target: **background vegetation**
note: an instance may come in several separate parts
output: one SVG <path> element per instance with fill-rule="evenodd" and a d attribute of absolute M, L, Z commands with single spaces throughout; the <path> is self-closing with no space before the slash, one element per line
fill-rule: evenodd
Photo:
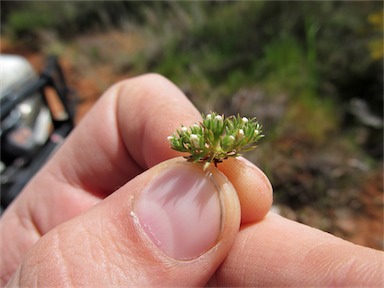
<path fill-rule="evenodd" d="M 383 249 L 383 25 L 383 3 L 374 1 L 350 2 L 346 1 L 300 2 L 247 1 L 201 2 L 129 2 L 125 1 L 69 2 L 2 2 L 2 37 L 9 45 L 2 51 L 33 55 L 59 54 L 68 72 L 67 76 L 84 102 L 91 102 L 116 80 L 151 71 L 161 73 L 176 83 L 202 112 L 216 111 L 227 114 L 241 114 L 257 118 L 263 125 L 266 136 L 258 149 L 246 156 L 267 173 L 274 187 L 276 210 L 286 216 L 374 248 Z"/>

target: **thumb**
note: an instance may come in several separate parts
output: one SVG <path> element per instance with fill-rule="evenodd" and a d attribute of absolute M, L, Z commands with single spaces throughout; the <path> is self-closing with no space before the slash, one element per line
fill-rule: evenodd
<path fill-rule="evenodd" d="M 191 286 L 204 285 L 214 273 L 226 256 L 234 240 L 240 226 L 240 207 L 236 191 L 224 175 L 213 167 L 203 172 L 202 166 L 175 158 L 158 165 L 136 177 L 100 203 L 85 213 L 53 229 L 38 241 L 31 249 L 9 284 L 21 286 L 145 286 Z"/>

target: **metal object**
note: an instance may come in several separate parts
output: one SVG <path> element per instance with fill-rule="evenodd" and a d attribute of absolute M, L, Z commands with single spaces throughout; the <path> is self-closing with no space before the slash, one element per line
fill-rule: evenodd
<path fill-rule="evenodd" d="M 39 170 L 74 127 L 75 99 L 74 94 L 66 84 L 62 70 L 56 57 L 47 58 L 46 68 L 39 76 L 35 73 L 30 64 L 22 57 L 11 55 L 0 55 L 0 106 L 1 126 L 0 130 L 1 146 L 1 160 L 0 164 L 1 186 L 1 210 L 5 209 L 21 191 L 34 174 Z M 59 117 L 54 114 L 47 98 L 47 89 L 53 91 L 63 110 Z"/>

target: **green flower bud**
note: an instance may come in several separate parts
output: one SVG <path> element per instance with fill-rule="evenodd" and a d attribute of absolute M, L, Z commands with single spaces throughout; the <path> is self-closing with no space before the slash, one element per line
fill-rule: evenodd
<path fill-rule="evenodd" d="M 205 163 L 204 168 L 205 170 L 212 162 L 216 165 L 229 157 L 238 157 L 242 151 L 247 151 L 256 147 L 254 144 L 257 140 L 263 137 L 261 134 L 261 127 L 255 119 L 237 116 L 231 116 L 227 118 L 222 115 L 213 112 L 203 117 L 202 123 L 197 123 L 188 128 L 183 126 L 172 135 L 167 138 L 170 143 L 172 149 L 182 152 L 187 152 L 191 155 L 186 157 L 190 161 Z"/>

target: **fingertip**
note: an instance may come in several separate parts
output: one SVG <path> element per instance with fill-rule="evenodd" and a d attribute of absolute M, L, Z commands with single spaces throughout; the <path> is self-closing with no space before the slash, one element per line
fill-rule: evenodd
<path fill-rule="evenodd" d="M 222 163 L 219 168 L 228 178 L 230 180 L 237 191 L 241 207 L 241 223 L 244 224 L 251 223 L 259 221 L 265 217 L 271 207 L 273 199 L 273 191 L 271 183 L 267 177 L 259 168 L 249 161 L 242 157 L 237 158 L 230 158 Z"/>

